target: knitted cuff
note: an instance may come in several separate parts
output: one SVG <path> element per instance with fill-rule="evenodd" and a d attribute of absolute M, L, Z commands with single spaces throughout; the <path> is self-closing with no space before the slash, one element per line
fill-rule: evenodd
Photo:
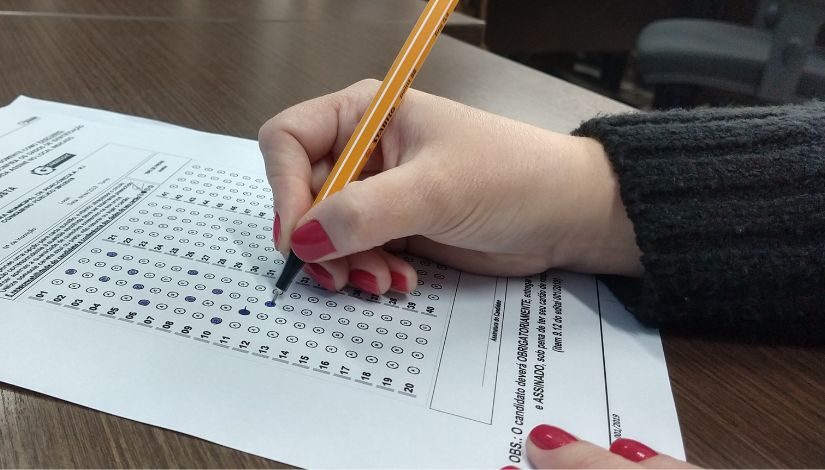
<path fill-rule="evenodd" d="M 626 281 L 615 290 L 643 323 L 652 326 L 674 325 L 692 330 L 757 331 L 774 330 L 775 334 L 825 338 L 825 284 L 825 104 L 816 102 L 793 106 L 642 113 L 595 118 L 582 124 L 573 134 L 595 138 L 602 143 L 619 178 L 622 198 L 635 229 L 645 273 L 633 293 Z"/>

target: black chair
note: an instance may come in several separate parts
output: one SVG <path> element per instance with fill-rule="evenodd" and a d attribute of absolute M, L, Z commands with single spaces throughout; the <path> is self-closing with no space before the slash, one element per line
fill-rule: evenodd
<path fill-rule="evenodd" d="M 663 108 L 688 105 L 699 86 L 747 96 L 759 101 L 775 103 L 799 101 L 813 97 L 825 98 L 825 49 L 816 45 L 817 36 L 825 20 L 825 0 L 762 0 L 753 27 L 717 21 L 688 19 L 672 19 L 653 22 L 642 30 L 637 41 L 639 73 L 644 83 L 655 86 L 654 108 Z"/>

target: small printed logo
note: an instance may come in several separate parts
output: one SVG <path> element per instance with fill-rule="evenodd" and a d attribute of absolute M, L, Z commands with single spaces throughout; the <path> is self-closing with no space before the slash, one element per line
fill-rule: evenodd
<path fill-rule="evenodd" d="M 58 166 L 68 161 L 77 155 L 69 153 L 65 153 L 43 166 L 39 166 L 31 170 L 32 174 L 43 176 L 48 175 L 54 172 Z"/>
<path fill-rule="evenodd" d="M 48 175 L 54 172 L 55 168 L 47 166 L 40 166 L 31 170 L 31 173 L 43 176 Z"/>

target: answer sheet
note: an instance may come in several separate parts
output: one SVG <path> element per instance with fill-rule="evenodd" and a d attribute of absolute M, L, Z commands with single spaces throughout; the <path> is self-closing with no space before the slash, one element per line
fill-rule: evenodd
<path fill-rule="evenodd" d="M 352 289 L 329 293 L 303 275 L 274 306 L 270 300 L 283 260 L 272 243 L 273 204 L 257 143 L 115 114 L 21 97 L 0 111 L 0 375 L 3 381 L 129 419 L 168 428 L 286 463 L 306 467 L 530 467 L 524 456 L 527 435 L 535 424 L 551 423 L 602 446 L 623 435 L 677 457 L 685 456 L 658 332 L 642 328 L 604 286 L 591 276 L 553 271 L 527 278 L 491 278 L 460 272 L 425 259 L 408 258 L 418 271 L 420 283 L 411 294 L 376 296 Z"/>

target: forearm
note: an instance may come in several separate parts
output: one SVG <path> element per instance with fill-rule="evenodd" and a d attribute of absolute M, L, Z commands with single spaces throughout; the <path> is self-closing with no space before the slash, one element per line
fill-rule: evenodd
<path fill-rule="evenodd" d="M 814 103 L 802 106 L 686 111 L 601 117 L 584 123 L 574 134 L 598 139 L 604 146 L 619 180 L 622 200 L 633 223 L 645 272 L 638 285 L 639 295 L 631 306 L 641 321 L 651 325 L 703 326 L 725 330 L 780 328 L 795 336 L 802 334 L 813 340 L 825 339 L 825 322 L 819 311 L 825 300 L 825 121 L 825 104 Z"/>

